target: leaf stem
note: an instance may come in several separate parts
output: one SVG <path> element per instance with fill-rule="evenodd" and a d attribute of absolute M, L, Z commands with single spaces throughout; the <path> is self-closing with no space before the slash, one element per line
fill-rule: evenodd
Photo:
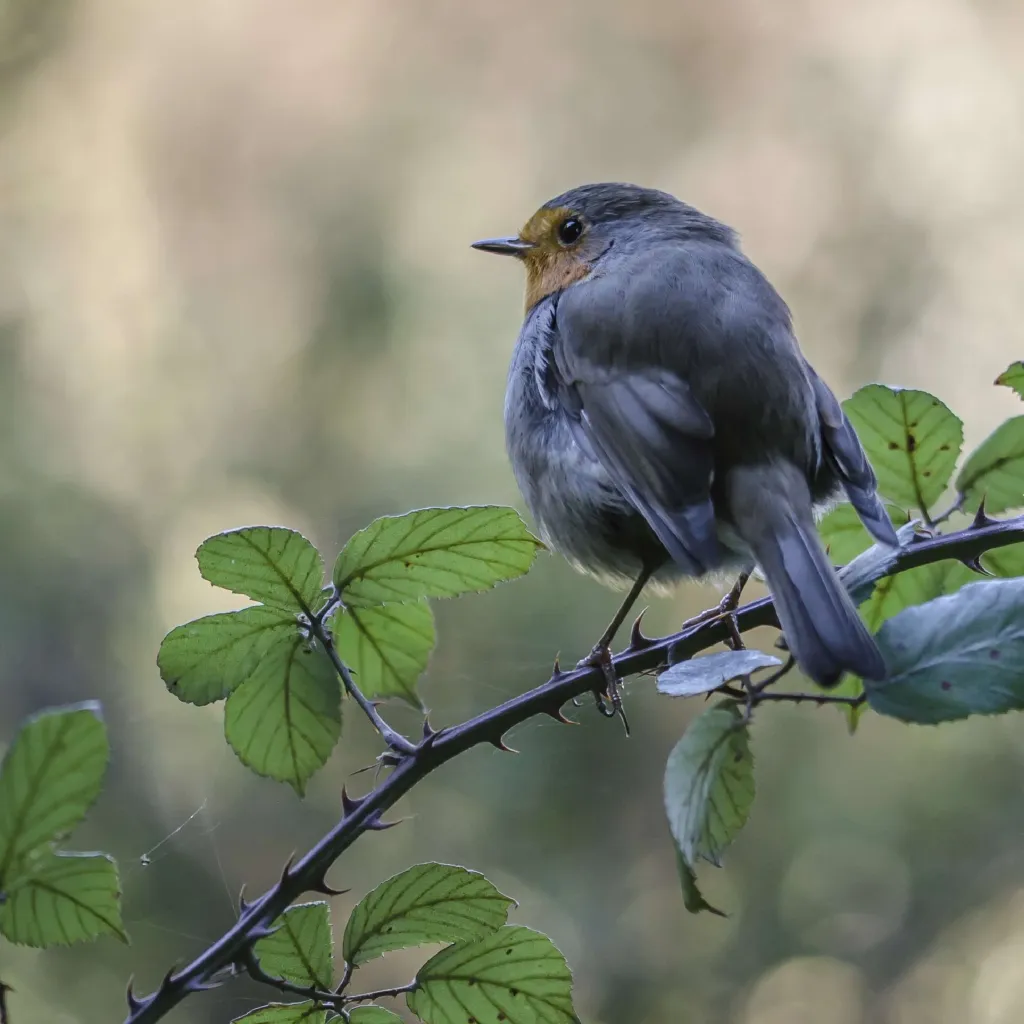
<path fill-rule="evenodd" d="M 329 657 L 347 692 L 356 702 L 389 748 L 404 755 L 412 755 L 417 748 L 414 744 L 387 724 L 377 711 L 375 706 L 361 691 L 355 683 L 350 671 L 338 654 L 331 635 L 324 625 L 322 616 L 317 615 L 310 620 L 310 632 L 321 644 Z"/>
<path fill-rule="evenodd" d="M 958 493 L 954 502 L 944 511 L 933 519 L 930 524 L 933 527 L 941 525 L 950 519 L 953 515 L 962 510 L 967 500 L 967 495 L 962 491 Z"/>
<path fill-rule="evenodd" d="M 272 987 L 281 992 L 300 996 L 328 1006 L 336 1006 L 341 1004 L 345 998 L 334 992 L 320 989 L 314 986 L 303 986 L 265 972 L 251 948 L 244 955 L 243 961 L 244 969 L 251 979 L 259 983 Z"/>
<path fill-rule="evenodd" d="M 403 994 L 411 992 L 417 988 L 418 984 L 415 979 L 404 985 L 345 996 L 343 1001 L 348 1004 L 372 1001 L 381 998 L 396 998 Z"/>

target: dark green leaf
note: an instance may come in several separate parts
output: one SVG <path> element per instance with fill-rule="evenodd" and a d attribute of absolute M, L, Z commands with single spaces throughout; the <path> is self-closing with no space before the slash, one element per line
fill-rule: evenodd
<path fill-rule="evenodd" d="M 435 641 L 433 613 L 426 599 L 411 603 L 342 608 L 333 618 L 332 625 L 336 648 L 343 661 L 354 671 L 359 687 L 367 697 L 378 699 L 398 696 L 417 708 L 423 708 L 414 685 L 426 667 Z"/>
<path fill-rule="evenodd" d="M 232 1024 L 325 1024 L 327 1011 L 310 1000 L 296 1003 L 270 1003 L 233 1019 Z"/>
<path fill-rule="evenodd" d="M 996 380 L 995 384 L 1008 387 L 1015 391 L 1019 397 L 1024 398 L 1024 362 L 1020 361 L 1013 362 Z"/>
<path fill-rule="evenodd" d="M 522 926 L 506 926 L 474 942 L 458 943 L 443 950 L 427 961 L 417 974 L 417 988 L 406 997 L 409 1009 L 427 1024 L 466 1024 L 470 1020 L 485 1024 L 580 1024 L 572 1006 L 571 974 L 564 958 L 548 937 Z"/>
<path fill-rule="evenodd" d="M 326 762 L 340 735 L 340 686 L 332 666 L 321 650 L 309 648 L 303 640 L 287 638 L 278 641 L 266 652 L 249 678 L 230 694 L 225 707 L 225 736 L 243 762 L 259 774 L 289 783 L 302 796 L 308 778 Z"/>
<path fill-rule="evenodd" d="M 210 583 L 275 607 L 308 614 L 323 605 L 324 569 L 322 558 L 313 545 L 297 532 L 279 527 L 248 527 L 216 535 L 205 541 L 196 553 L 201 573 Z"/>
<path fill-rule="evenodd" d="M 721 854 L 746 821 L 754 796 L 753 758 L 749 748 L 748 731 L 741 714 L 732 702 L 722 702 L 706 711 L 692 722 L 684 735 L 669 755 L 664 780 L 664 801 L 671 831 L 686 862 L 692 866 L 702 857 L 719 866 Z"/>
<path fill-rule="evenodd" d="M 733 680 L 748 676 L 759 669 L 782 665 L 781 661 L 775 657 L 754 649 L 744 649 L 736 651 L 726 651 L 694 657 L 672 665 L 657 677 L 657 688 L 659 692 L 675 697 L 686 697 L 709 692 Z"/>
<path fill-rule="evenodd" d="M 498 506 L 427 508 L 401 516 L 380 518 L 351 538 L 336 561 L 333 578 L 348 606 L 406 602 L 425 597 L 446 597 L 488 589 L 496 584 L 525 574 L 542 544 L 529 533 L 516 510 Z"/>
<path fill-rule="evenodd" d="M 267 650 L 283 638 L 299 636 L 297 622 L 294 612 L 263 606 L 255 606 L 238 611 L 207 616 L 177 627 L 166 635 L 159 650 L 157 661 L 161 675 L 169 690 L 183 702 L 202 705 L 224 698 L 248 677 Z"/>
<path fill-rule="evenodd" d="M 55 853 L 41 850 L 23 865 L 23 872 L 9 886 L 5 883 L 6 901 L 0 904 L 0 932 L 13 942 L 43 948 L 89 940 L 105 934 L 113 935 L 124 942 L 128 941 L 121 919 L 119 882 L 115 861 L 103 853 Z"/>
<path fill-rule="evenodd" d="M 21 727 L 0 765 L 0 891 L 18 873 L 20 864 L 31 851 L 68 834 L 81 820 L 99 793 L 109 754 L 106 732 L 98 703 L 90 702 L 42 712 L 31 718 Z"/>
<path fill-rule="evenodd" d="M 326 990 L 331 987 L 333 976 L 333 947 L 328 904 L 322 900 L 290 907 L 271 926 L 277 929 L 273 934 L 257 941 L 254 946 L 254 952 L 262 968 L 266 973 L 298 985 Z"/>
<path fill-rule="evenodd" d="M 887 620 L 906 608 L 923 603 L 943 594 L 953 592 L 964 584 L 977 579 L 977 575 L 961 563 L 950 560 L 943 561 L 916 567 L 879 580 L 870 599 L 860 606 L 861 615 L 871 632 L 876 633 Z"/>
<path fill-rule="evenodd" d="M 878 580 L 870 597 L 860 605 L 860 613 L 872 633 L 876 633 L 884 622 L 905 608 L 922 603 L 942 594 L 952 592 L 964 584 L 977 578 L 975 573 L 959 562 L 946 560 L 941 562 L 918 567 Z M 833 696 L 858 697 L 865 691 L 862 679 L 848 674 L 838 686 L 828 691 Z M 855 732 L 867 704 L 855 706 L 840 706 L 851 733 Z"/>
<path fill-rule="evenodd" d="M 844 565 L 869 548 L 874 543 L 852 505 L 844 502 L 832 509 L 818 524 L 819 533 L 832 561 L 837 564 Z M 893 505 L 887 505 L 886 509 L 895 527 L 904 526 L 909 520 L 906 512 Z"/>
<path fill-rule="evenodd" d="M 963 438 L 962 421 L 936 397 L 926 392 L 891 388 L 876 383 L 862 388 L 842 405 L 860 437 L 878 477 L 880 494 L 899 505 L 927 511 L 946 489 L 959 455 Z"/>
<path fill-rule="evenodd" d="M 476 939 L 494 931 L 505 923 L 512 900 L 502 894 L 481 874 L 461 867 L 436 863 L 427 863 L 414 866 L 383 882 L 359 902 L 349 919 L 344 936 L 344 957 L 349 963 L 360 964 L 391 950 L 429 943 Z"/>
<path fill-rule="evenodd" d="M 692 913 L 705 911 L 721 917 L 727 917 L 725 913 L 707 902 L 698 888 L 696 876 L 692 868 L 684 859 L 678 848 L 676 852 L 677 865 L 685 908 Z"/>
<path fill-rule="evenodd" d="M 1024 579 L 972 582 L 955 593 L 903 611 L 884 625 L 877 638 L 890 672 L 887 680 L 867 686 L 868 701 L 874 710 L 903 720 L 928 724 L 965 718 L 971 714 L 996 714 L 1024 707 Z"/>
<path fill-rule="evenodd" d="M 402 1019 L 396 1014 L 382 1007 L 373 1005 L 355 1007 L 350 1013 L 350 1024 L 403 1024 Z"/>
<path fill-rule="evenodd" d="M 966 496 L 966 507 L 974 510 L 984 498 L 987 511 L 995 513 L 1024 505 L 1024 415 L 1006 420 L 969 457 L 957 479 L 957 489 Z"/>

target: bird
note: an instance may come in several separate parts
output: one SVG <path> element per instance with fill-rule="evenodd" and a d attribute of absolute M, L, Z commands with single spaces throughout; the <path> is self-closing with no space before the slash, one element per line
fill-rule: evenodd
<path fill-rule="evenodd" d="M 526 268 L 525 317 L 511 357 L 504 406 L 506 446 L 514 476 L 543 541 L 577 568 L 615 586 L 632 585 L 615 618 L 583 664 L 604 664 L 613 705 L 618 701 L 608 645 L 644 587 L 739 571 L 739 586 L 759 566 L 771 591 L 787 647 L 801 670 L 822 687 L 833 687 L 847 672 L 875 681 L 887 675 L 884 659 L 827 557 L 817 533 L 815 516 L 844 492 L 872 537 L 888 546 L 898 542 L 864 449 L 835 395 L 806 360 L 796 340 L 790 309 L 762 272 L 744 255 L 735 230 L 662 190 L 609 181 L 572 188 L 543 204 L 516 235 L 472 242 L 476 250 L 515 257 Z"/>

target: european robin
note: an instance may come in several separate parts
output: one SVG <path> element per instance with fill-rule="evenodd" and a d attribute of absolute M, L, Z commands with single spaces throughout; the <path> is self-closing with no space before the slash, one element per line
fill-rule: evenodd
<path fill-rule="evenodd" d="M 768 580 L 789 650 L 805 673 L 821 685 L 833 686 L 846 671 L 877 681 L 887 674 L 883 658 L 826 556 L 815 529 L 815 509 L 844 491 L 869 532 L 882 543 L 896 545 L 896 534 L 876 491 L 876 479 L 858 438 L 835 396 L 803 356 L 794 335 L 789 308 L 763 274 L 741 252 L 734 230 L 666 193 L 625 183 L 584 184 L 548 201 L 529 219 L 517 236 L 478 241 L 475 249 L 517 257 L 526 268 L 526 315 L 512 358 L 504 409 L 508 453 L 519 487 L 544 540 L 577 567 L 613 583 L 632 582 L 631 594 L 591 655 L 606 656 L 609 642 L 644 585 L 734 568 L 748 574 L 756 562 Z"/>

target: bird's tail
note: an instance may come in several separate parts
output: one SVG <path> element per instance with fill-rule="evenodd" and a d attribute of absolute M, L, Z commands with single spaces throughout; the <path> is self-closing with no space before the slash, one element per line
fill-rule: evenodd
<path fill-rule="evenodd" d="M 749 547 L 768 580 L 789 649 L 804 672 L 822 686 L 834 686 L 846 671 L 877 681 L 886 676 L 886 663 L 821 546 L 814 524 L 810 493 L 804 476 L 791 464 L 778 462 L 771 465 L 737 467 L 729 471 L 726 483 L 729 509 L 736 531 Z"/>

